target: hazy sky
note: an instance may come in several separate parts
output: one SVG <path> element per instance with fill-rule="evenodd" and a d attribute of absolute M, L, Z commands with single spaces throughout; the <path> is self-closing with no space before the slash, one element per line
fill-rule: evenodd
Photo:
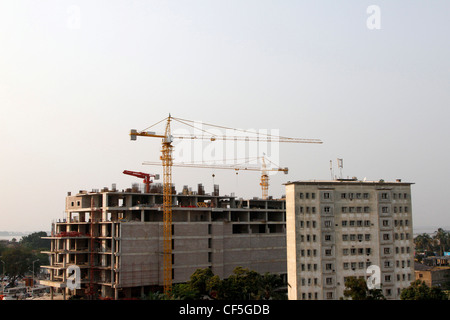
<path fill-rule="evenodd" d="M 285 193 L 283 183 L 289 180 L 330 179 L 330 160 L 344 159 L 343 176 L 392 181 L 398 178 L 415 183 L 412 187 L 414 227 L 450 226 L 447 202 L 450 177 L 449 125 L 450 87 L 450 1 L 358 1 L 242 0 L 126 1 L 2 0 L 0 6 L 0 230 L 34 231 L 50 230 L 52 220 L 64 217 L 65 197 L 68 191 L 99 189 L 115 183 L 121 190 L 140 180 L 122 174 L 123 169 L 161 173 L 161 168 L 141 165 L 143 161 L 159 161 L 160 139 L 143 138 L 131 143 L 128 134 L 130 129 L 143 129 L 171 114 L 176 117 L 244 129 L 277 130 L 284 136 L 322 139 L 323 145 L 281 144 L 279 150 L 279 166 L 289 167 L 289 174 L 271 176 L 269 193 L 276 197 Z M 222 193 L 246 197 L 260 196 L 259 173 L 203 169 L 192 170 L 176 168 L 172 177 L 179 192 L 185 184 L 196 190 L 197 183 L 203 183 L 207 193 L 213 189 L 212 172 Z"/>

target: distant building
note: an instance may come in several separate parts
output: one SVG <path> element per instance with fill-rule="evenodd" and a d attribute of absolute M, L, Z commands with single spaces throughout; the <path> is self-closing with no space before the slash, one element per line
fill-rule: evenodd
<path fill-rule="evenodd" d="M 423 281 L 430 287 L 435 286 L 439 287 L 450 286 L 450 266 L 431 266 L 416 262 L 415 263 L 415 279 Z"/>
<path fill-rule="evenodd" d="M 359 181 L 355 178 L 325 181 L 305 181 L 287 182 L 286 187 L 286 219 L 288 290 L 289 299 L 298 300 L 328 299 L 332 300 L 341 298 L 345 288 L 344 284 L 347 277 L 356 277 L 367 278 L 366 271 L 368 267 L 374 265 L 380 268 L 380 278 L 383 295 L 388 299 L 399 299 L 401 290 L 409 286 L 414 279 L 414 258 L 411 192 L 411 183 L 378 181 Z"/>

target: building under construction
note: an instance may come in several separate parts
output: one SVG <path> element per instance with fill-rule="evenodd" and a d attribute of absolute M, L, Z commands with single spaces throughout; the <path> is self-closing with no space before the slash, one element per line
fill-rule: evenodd
<path fill-rule="evenodd" d="M 51 240 L 50 265 L 41 267 L 48 269 L 49 279 L 40 282 L 51 287 L 52 295 L 55 289 L 66 294 L 77 295 L 92 299 L 107 298 L 118 299 L 144 296 L 151 291 L 161 290 L 163 283 L 163 185 L 152 184 L 150 190 L 140 190 L 136 183 L 132 188 L 120 191 L 114 186 L 100 190 L 80 191 L 75 195 L 68 193 L 66 200 L 66 219 L 52 224 Z M 286 276 L 286 220 L 285 199 L 239 199 L 234 196 L 220 196 L 218 184 L 210 195 L 206 193 L 200 183 L 196 192 L 186 186 L 179 193 L 172 186 L 172 283 L 184 283 L 198 268 L 209 268 L 222 279 L 228 277 L 236 266 L 241 266 L 262 273 L 269 272 Z M 67 289 L 67 269 L 71 266 L 78 266 L 80 273 L 80 289 Z"/>

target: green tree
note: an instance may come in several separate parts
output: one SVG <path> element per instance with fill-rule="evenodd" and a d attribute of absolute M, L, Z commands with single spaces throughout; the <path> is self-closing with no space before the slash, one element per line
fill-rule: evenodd
<path fill-rule="evenodd" d="M 49 239 L 42 239 L 42 237 L 46 237 L 47 236 L 46 232 L 41 231 L 39 232 L 35 232 L 30 234 L 26 236 L 23 236 L 21 240 L 19 241 L 20 245 L 24 246 L 33 250 L 50 250 L 50 246 L 51 240 Z"/>
<path fill-rule="evenodd" d="M 198 269 L 191 275 L 190 279 L 187 283 L 193 291 L 197 291 L 199 295 L 208 295 L 209 293 L 208 286 L 208 282 L 214 275 L 211 269 L 209 268 L 206 268 L 202 269 Z"/>
<path fill-rule="evenodd" d="M 173 298 L 178 299 L 200 299 L 206 296 L 220 300 L 248 300 L 271 299 L 283 300 L 287 298 L 286 294 L 282 290 L 284 286 L 282 279 L 279 275 L 267 273 L 263 275 L 243 267 L 236 267 L 228 278 L 222 279 L 216 275 L 208 268 L 196 270 L 191 276 L 189 281 L 185 284 L 178 284 L 173 286 Z"/>
<path fill-rule="evenodd" d="M 348 277 L 345 282 L 344 297 L 349 299 L 349 297 L 353 300 L 386 300 L 382 293 L 381 289 L 368 289 L 367 284 L 365 279 L 353 277 Z"/>
<path fill-rule="evenodd" d="M 400 300 L 448 300 L 447 296 L 439 287 L 434 287 L 430 288 L 425 282 L 420 280 L 415 280 L 417 281 L 412 282 L 408 288 L 403 289 L 400 295 Z"/>
<path fill-rule="evenodd" d="M 261 277 L 261 286 L 260 288 L 261 292 L 260 296 L 264 299 L 267 300 L 271 299 L 276 300 L 286 300 L 287 296 L 282 290 L 284 284 L 283 280 L 280 275 L 276 274 L 266 273 Z"/>
<path fill-rule="evenodd" d="M 449 233 L 445 231 L 441 228 L 439 228 L 433 238 L 435 240 L 435 244 L 436 246 L 435 251 L 436 251 L 442 256 L 444 251 L 447 251 L 450 246 L 450 237 Z"/>
<path fill-rule="evenodd" d="M 5 274 L 9 277 L 11 286 L 14 286 L 15 281 L 20 277 L 22 277 L 28 272 L 32 269 L 32 262 L 35 257 L 29 249 L 20 246 L 18 247 L 8 248 L 2 251 L 2 259 L 5 263 Z"/>
<path fill-rule="evenodd" d="M 200 299 L 201 295 L 197 289 L 193 288 L 190 284 L 186 283 L 179 283 L 181 284 L 176 284 L 172 286 L 172 290 L 171 297 L 169 297 L 173 300 L 196 300 Z"/>
<path fill-rule="evenodd" d="M 414 239 L 415 247 L 416 245 L 416 250 L 422 252 L 428 251 L 432 251 L 433 249 L 433 240 L 430 235 L 426 233 L 424 233 L 417 235 Z"/>

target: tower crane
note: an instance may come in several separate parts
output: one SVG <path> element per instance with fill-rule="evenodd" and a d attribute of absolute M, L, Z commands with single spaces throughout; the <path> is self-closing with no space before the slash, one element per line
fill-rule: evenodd
<path fill-rule="evenodd" d="M 255 158 L 248 158 L 244 163 L 234 165 L 220 164 L 207 164 L 206 162 L 196 163 L 172 163 L 172 166 L 180 167 L 197 168 L 225 169 L 227 169 L 238 171 L 242 170 L 255 171 L 261 171 L 260 185 L 262 190 L 262 199 L 267 199 L 268 197 L 269 176 L 268 173 L 270 171 L 282 172 L 285 174 L 289 173 L 287 167 L 282 168 L 277 166 L 268 168 L 266 161 L 273 163 L 268 159 L 264 156 L 256 158 L 261 161 L 261 167 L 251 166 L 246 164 L 250 162 Z M 157 162 L 146 161 L 142 163 L 145 165 L 161 165 Z"/>
<path fill-rule="evenodd" d="M 150 191 L 150 185 L 153 181 L 152 182 L 151 177 L 153 177 L 157 180 L 159 179 L 159 175 L 157 174 L 151 174 L 147 173 L 124 170 L 123 173 L 129 175 L 144 179 L 143 182 L 146 186 L 146 193 L 149 193 Z"/>
<path fill-rule="evenodd" d="M 210 133 L 206 130 L 202 130 L 202 135 L 180 134 L 171 134 L 171 122 L 174 121 L 194 128 L 195 121 L 172 117 L 170 114 L 167 118 L 163 119 L 143 130 L 139 131 L 135 129 L 130 129 L 130 138 L 132 141 L 137 140 L 137 136 L 160 138 L 162 139 L 162 144 L 160 160 L 162 161 L 163 171 L 163 269 L 164 291 L 167 295 L 171 295 L 172 285 L 172 170 L 173 162 L 172 153 L 173 149 L 172 142 L 176 139 L 201 139 L 213 141 L 218 140 L 252 141 L 267 142 L 313 143 L 317 143 L 321 145 L 322 141 L 318 139 L 306 139 L 277 136 L 266 134 L 256 134 L 250 131 L 203 123 L 204 126 L 233 130 L 233 132 L 244 132 L 252 136 L 220 136 Z M 157 133 L 147 130 L 164 121 L 166 122 L 164 133 Z M 267 186 L 264 181 L 264 187 Z"/>

